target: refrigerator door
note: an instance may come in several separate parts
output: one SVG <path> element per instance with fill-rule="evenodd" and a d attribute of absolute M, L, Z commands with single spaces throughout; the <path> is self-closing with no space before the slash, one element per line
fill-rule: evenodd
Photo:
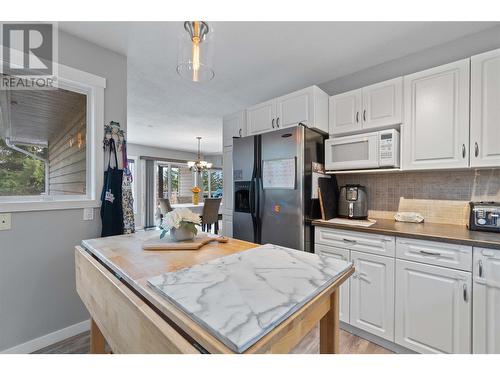
<path fill-rule="evenodd" d="M 304 148 L 303 144 L 304 136 L 304 127 L 298 126 L 268 133 L 261 135 L 261 165 L 262 171 L 259 176 L 260 208 L 261 244 L 270 243 L 304 251 L 304 223 L 303 200 L 303 173 Z M 295 159 L 295 182 L 293 187 L 288 184 L 286 188 L 273 186 L 268 177 L 263 184 L 262 176 L 269 176 L 270 172 L 265 170 L 270 165 L 279 166 L 280 162 L 290 170 L 291 159 Z M 279 180 L 281 172 L 287 173 L 277 168 L 274 172 Z"/>
<path fill-rule="evenodd" d="M 256 242 L 257 220 L 255 213 L 255 168 L 254 161 L 256 156 L 255 137 L 251 136 L 250 137 L 236 138 L 233 141 L 233 169 L 234 191 L 233 232 L 233 238 L 252 242 Z"/>

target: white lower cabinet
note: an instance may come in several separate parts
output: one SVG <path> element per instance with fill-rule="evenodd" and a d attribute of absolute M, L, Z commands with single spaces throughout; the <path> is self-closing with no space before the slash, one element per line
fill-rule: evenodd
<path fill-rule="evenodd" d="M 495 250 L 480 248 L 474 248 L 474 267 L 473 272 L 474 276 L 473 295 L 473 352 L 485 354 L 500 354 L 500 250 Z"/>
<path fill-rule="evenodd" d="M 421 353 L 471 353 L 471 274 L 467 272 L 397 259 L 396 268 L 395 343 Z"/>
<path fill-rule="evenodd" d="M 233 217 L 231 212 L 231 214 L 223 213 L 222 226 L 222 234 L 227 237 L 232 237 L 233 233 Z"/>
<path fill-rule="evenodd" d="M 395 340 L 394 339 L 394 258 L 364 253 L 356 251 L 351 251 L 351 260 L 354 262 L 355 272 L 351 278 L 350 289 L 351 287 L 350 302 L 350 324 L 363 330 L 391 341 Z"/>
<path fill-rule="evenodd" d="M 347 279 L 340 288 L 340 295 L 339 318 L 340 320 L 346 323 L 349 323 L 349 305 L 350 283 L 350 279 Z M 350 261 L 350 251 L 346 249 L 316 244 L 315 247 L 315 253 L 322 255 L 327 256 L 346 261 Z"/>

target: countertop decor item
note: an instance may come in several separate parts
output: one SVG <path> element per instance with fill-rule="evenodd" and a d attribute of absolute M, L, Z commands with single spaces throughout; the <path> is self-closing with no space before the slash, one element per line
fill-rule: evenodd
<path fill-rule="evenodd" d="M 395 220 L 399 222 L 420 223 L 424 222 L 424 216 L 417 212 L 397 212 L 394 217 Z"/>
<path fill-rule="evenodd" d="M 179 241 L 192 240 L 197 235 L 198 231 L 195 225 L 200 225 L 201 220 L 199 215 L 186 208 L 182 208 L 180 209 L 176 209 L 170 212 L 166 213 L 162 220 L 160 227 L 161 231 L 160 235 L 160 239 L 163 239 L 167 232 L 170 232 L 170 236 L 172 240 Z"/>
<path fill-rule="evenodd" d="M 191 189 L 191 190 L 193 194 L 192 199 L 193 206 L 194 205 L 198 205 L 199 203 L 199 194 L 201 191 L 201 189 L 197 186 L 196 186 Z"/>
<path fill-rule="evenodd" d="M 198 250 L 204 246 L 212 242 L 224 243 L 228 243 L 228 238 L 223 236 L 213 235 L 208 234 L 204 233 L 200 233 L 191 240 L 181 241 L 175 241 L 170 238 L 166 237 L 161 239 L 154 238 L 144 242 L 141 247 L 145 250 L 153 251 L 166 250 Z"/>

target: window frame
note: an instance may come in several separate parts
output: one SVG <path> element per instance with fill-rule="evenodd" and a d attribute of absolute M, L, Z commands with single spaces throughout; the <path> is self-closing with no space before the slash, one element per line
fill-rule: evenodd
<path fill-rule="evenodd" d="M 0 197 L 0 212 L 14 212 L 86 208 L 95 208 L 100 207 L 100 191 L 103 179 L 103 162 L 102 141 L 104 134 L 104 90 L 106 86 L 106 79 L 99 76 L 60 64 L 56 64 L 58 69 L 58 87 L 70 91 L 81 93 L 87 96 L 86 162 L 86 195 L 10 196 Z"/>

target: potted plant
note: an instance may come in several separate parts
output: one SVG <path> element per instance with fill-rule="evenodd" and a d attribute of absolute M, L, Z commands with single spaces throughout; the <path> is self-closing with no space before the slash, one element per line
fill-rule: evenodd
<path fill-rule="evenodd" d="M 201 220 L 199 215 L 186 208 L 179 208 L 165 214 L 162 220 L 160 227 L 161 230 L 160 239 L 163 239 L 167 232 L 170 232 L 171 239 L 175 241 L 192 240 L 197 234 L 198 230 L 196 226 L 201 224 Z"/>
<path fill-rule="evenodd" d="M 192 198 L 192 202 L 194 205 L 198 205 L 199 203 L 199 194 L 201 191 L 201 189 L 197 186 L 196 186 L 191 189 L 191 190 L 193 194 Z"/>

